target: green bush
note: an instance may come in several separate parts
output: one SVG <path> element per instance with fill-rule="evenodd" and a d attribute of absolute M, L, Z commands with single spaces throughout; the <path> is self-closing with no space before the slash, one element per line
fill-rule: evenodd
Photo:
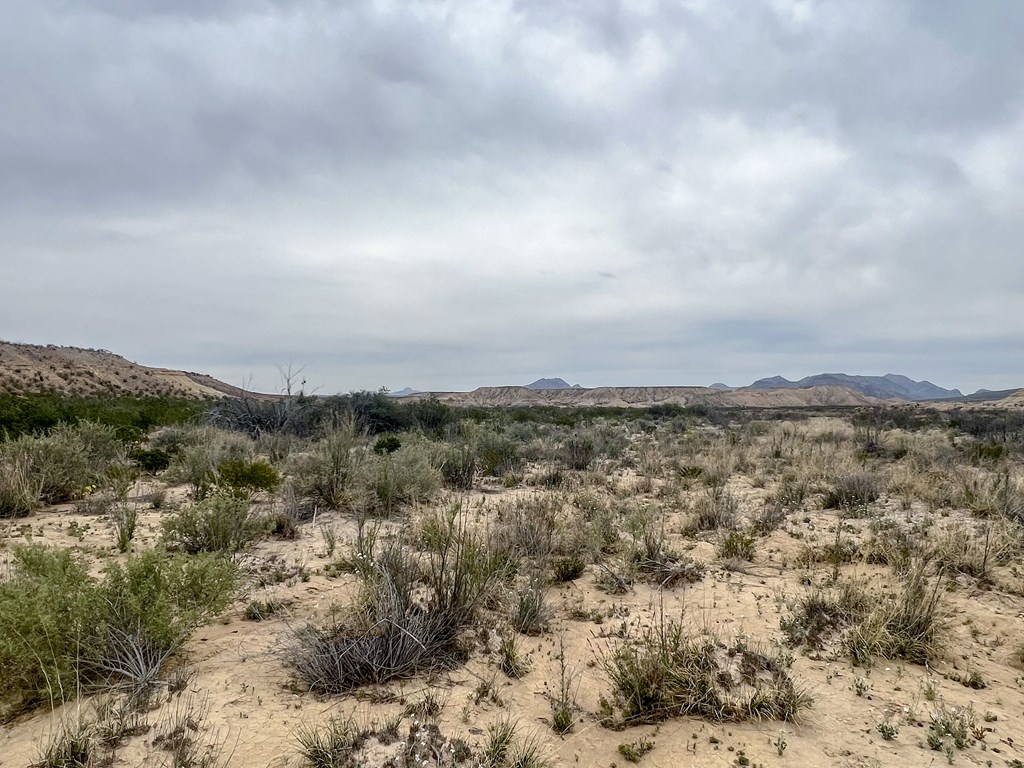
<path fill-rule="evenodd" d="M 339 424 L 328 431 L 315 445 L 310 453 L 296 458 L 292 465 L 292 473 L 298 493 L 330 508 L 339 509 L 350 507 L 355 500 L 355 477 L 365 457 L 365 452 L 358 445 L 355 425 L 350 421 Z"/>
<path fill-rule="evenodd" d="M 838 477 L 826 491 L 822 504 L 824 509 L 851 509 L 868 505 L 879 498 L 881 489 L 879 480 L 875 476 L 865 473 L 858 473 Z"/>
<path fill-rule="evenodd" d="M 581 576 L 584 572 L 586 568 L 586 561 L 577 553 L 573 553 L 563 557 L 555 558 L 552 563 L 552 578 L 555 583 L 563 583 L 573 581 Z"/>
<path fill-rule="evenodd" d="M 492 431 L 481 430 L 476 437 L 476 445 L 477 463 L 481 474 L 491 476 L 502 476 L 521 469 L 523 462 L 519 445 L 507 436 Z"/>
<path fill-rule="evenodd" d="M 282 479 L 279 473 L 269 464 L 261 460 L 251 461 L 246 461 L 242 459 L 231 459 L 219 463 L 217 467 L 217 484 L 237 496 L 246 497 L 253 493 L 261 491 L 273 492 L 281 485 Z"/>
<path fill-rule="evenodd" d="M 218 467 L 225 463 L 237 461 L 245 463 L 251 461 L 254 449 L 253 441 L 240 434 L 208 427 L 171 428 L 153 437 L 150 442 L 152 447 L 167 450 L 173 453 L 173 458 L 167 472 L 168 480 L 189 484 L 193 499 L 202 500 L 216 487 L 218 479 Z"/>
<path fill-rule="evenodd" d="M 380 455 L 393 453 L 402 447 L 402 441 L 397 435 L 389 434 L 380 436 L 375 443 L 373 447 L 373 452 Z"/>
<path fill-rule="evenodd" d="M 746 561 L 753 561 L 755 552 L 755 539 L 752 534 L 742 530 L 736 529 L 727 532 L 718 545 L 718 556 L 723 559 L 738 559 Z"/>
<path fill-rule="evenodd" d="M 568 435 L 562 445 L 562 459 L 570 469 L 581 471 L 588 469 L 596 458 L 597 452 L 594 441 L 587 437 L 578 434 Z"/>
<path fill-rule="evenodd" d="M 45 435 L 22 435 L 16 439 L 0 445 L 0 461 L 19 470 L 23 473 L 29 487 L 38 488 L 39 501 L 54 504 L 68 501 L 84 496 L 87 487 L 103 485 L 110 467 L 124 462 L 124 449 L 113 428 L 89 422 L 82 422 L 75 425 L 60 424 Z"/>
<path fill-rule="evenodd" d="M 172 456 L 168 451 L 161 449 L 147 449 L 137 448 L 130 452 L 129 457 L 136 462 L 141 470 L 150 474 L 154 474 L 167 469 L 170 465 Z"/>
<path fill-rule="evenodd" d="M 159 426 L 186 422 L 198 416 L 208 406 L 200 401 L 170 398 L 96 397 L 74 397 L 50 393 L 16 395 L 0 393 L 0 434 L 6 434 L 13 438 L 23 435 L 42 434 L 62 423 L 71 424 L 88 421 L 112 428 L 121 441 L 133 440 Z"/>
<path fill-rule="evenodd" d="M 365 491 L 370 500 L 386 512 L 390 512 L 398 506 L 428 499 L 441 488 L 441 473 L 431 462 L 430 452 L 424 445 L 408 444 L 394 452 L 381 456 L 374 455 L 367 458 L 360 468 L 358 483 Z"/>
<path fill-rule="evenodd" d="M 170 549 L 183 551 L 187 553 L 211 552 L 232 554 L 242 551 L 268 533 L 269 522 L 252 514 L 250 504 L 247 500 L 224 494 L 214 494 L 203 501 L 184 509 L 162 522 L 164 543 Z"/>
<path fill-rule="evenodd" d="M 163 660 L 177 649 L 193 628 L 224 609 L 231 597 L 237 582 L 236 568 L 226 560 L 209 557 L 187 558 L 155 550 L 129 557 L 125 563 L 110 566 L 100 582 L 90 576 L 84 564 L 74 559 L 69 551 L 36 546 L 15 548 L 13 575 L 0 584 L 0 715 L 0 722 L 42 702 L 58 703 L 75 695 L 80 689 L 126 685 L 136 686 L 152 682 Z"/>

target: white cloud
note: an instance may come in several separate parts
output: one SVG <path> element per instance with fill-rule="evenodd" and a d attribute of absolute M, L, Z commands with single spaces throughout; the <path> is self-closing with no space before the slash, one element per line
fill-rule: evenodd
<path fill-rule="evenodd" d="M 903 372 L 966 388 L 1020 384 L 1024 319 L 1011 310 L 1024 299 L 1024 265 L 1016 250 L 1022 236 L 1021 82 L 1011 75 L 1024 64 L 1015 36 L 1023 12 L 1008 4 L 965 9 L 932 0 L 745 3 L 427 2 L 423 3 L 217 2 L 167 4 L 118 0 L 76 4 L 16 0 L 0 28 L 0 261 L 6 285 L 0 332 L 11 339 L 108 347 L 149 363 L 207 370 L 236 382 L 251 370 L 259 387 L 276 385 L 275 363 L 294 360 L 326 391 L 378 386 L 465 387 L 558 375 L 587 384 L 702 383 L 845 368 L 852 372 Z"/>

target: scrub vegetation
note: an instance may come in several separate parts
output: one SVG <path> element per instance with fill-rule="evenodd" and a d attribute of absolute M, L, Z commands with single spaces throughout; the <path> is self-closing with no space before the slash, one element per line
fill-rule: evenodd
<path fill-rule="evenodd" d="M 112 402 L 110 408 L 48 396 L 34 400 L 0 399 L 0 558 L 0 716 L 11 729 L 45 715 L 57 719 L 37 751 L 45 765 L 104 765 L 143 743 L 177 765 L 244 764 L 253 756 L 224 750 L 210 721 L 217 708 L 247 702 L 242 726 L 276 733 L 273 718 L 289 721 L 274 749 L 304 765 L 554 765 L 566 760 L 574 734 L 590 728 L 588 762 L 644 761 L 652 750 L 710 756 L 720 748 L 766 763 L 800 744 L 810 711 L 819 725 L 836 716 L 877 718 L 853 746 L 865 760 L 876 758 L 878 736 L 908 764 L 928 764 L 932 751 L 980 753 L 1002 738 L 1020 740 L 1011 716 L 1023 653 L 1017 616 L 1024 608 L 1024 420 L 1014 411 L 916 408 L 690 409 L 672 406 L 643 409 L 454 408 L 430 399 L 406 403 L 377 392 L 325 398 L 227 399 L 205 404 Z M 222 660 L 250 657 L 227 638 L 239 631 L 261 645 L 260 668 L 272 670 L 276 683 L 238 684 L 240 672 L 217 678 Z M 677 745 L 657 728 L 680 719 L 693 722 L 694 739 Z M 760 743 L 745 723 L 772 723 L 785 734 Z"/>

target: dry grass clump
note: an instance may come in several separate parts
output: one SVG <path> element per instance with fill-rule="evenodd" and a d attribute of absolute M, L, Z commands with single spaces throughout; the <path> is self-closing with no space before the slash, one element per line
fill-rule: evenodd
<path fill-rule="evenodd" d="M 941 579 L 935 578 L 933 584 L 929 586 L 925 562 L 919 561 L 912 564 L 910 569 L 902 578 L 900 588 L 895 592 L 880 596 L 872 610 L 853 626 L 847 641 L 848 650 L 855 663 L 869 664 L 874 657 L 890 659 L 900 658 L 913 663 L 923 664 L 941 656 L 941 642 L 947 624 L 942 611 Z"/>
<path fill-rule="evenodd" d="M 611 680 L 613 699 L 621 714 L 621 722 L 626 725 L 660 722 L 672 717 L 694 716 L 716 721 L 772 720 L 792 721 L 813 702 L 810 695 L 795 683 L 788 670 L 791 660 L 778 655 L 766 654 L 740 643 L 727 643 L 709 635 L 693 636 L 680 622 L 662 619 L 636 637 L 627 639 L 620 647 L 603 659 L 605 670 Z"/>
<path fill-rule="evenodd" d="M 543 558 L 561 550 L 561 539 L 564 498 L 558 494 L 534 494 L 529 496 L 515 498 L 498 504 L 495 509 L 495 524 L 491 534 L 494 549 L 503 550 L 520 557 Z"/>
<path fill-rule="evenodd" d="M 836 477 L 826 490 L 822 502 L 822 508 L 827 509 L 851 510 L 868 505 L 878 500 L 881 492 L 881 485 L 876 475 L 863 472 Z"/>
<path fill-rule="evenodd" d="M 899 590 L 881 595 L 871 595 L 861 583 L 849 581 L 829 592 L 814 591 L 791 606 L 791 615 L 780 620 L 780 625 L 790 645 L 802 645 L 815 650 L 823 650 L 833 641 L 839 642 L 857 664 L 870 664 L 875 657 L 891 659 L 901 658 L 913 663 L 923 664 L 939 656 L 945 624 L 941 606 L 940 579 L 929 587 L 925 561 L 915 561 L 907 573 L 902 576 Z"/>
<path fill-rule="evenodd" d="M 978 579 L 990 579 L 992 567 L 1006 565 L 1020 558 L 1024 550 L 1024 532 L 1017 524 L 1003 520 L 988 520 L 973 526 L 963 523 L 956 523 L 945 527 L 931 546 L 930 554 L 933 561 L 940 567 L 951 572 L 962 573 Z"/>
<path fill-rule="evenodd" d="M 738 520 L 739 503 L 733 494 L 721 486 L 714 486 L 701 495 L 694 504 L 692 512 L 685 528 L 690 533 L 736 528 Z"/>
<path fill-rule="evenodd" d="M 788 643 L 793 646 L 803 646 L 816 651 L 824 650 L 844 630 L 864 617 L 868 612 L 871 602 L 863 584 L 856 581 L 844 581 L 834 589 L 828 590 L 817 589 L 809 592 L 789 606 L 791 614 L 780 619 L 780 626 Z"/>
<path fill-rule="evenodd" d="M 634 543 L 627 557 L 627 565 L 639 575 L 663 587 L 671 588 L 681 584 L 695 583 L 703 578 L 706 570 L 703 565 L 673 552 L 666 539 L 664 523 L 658 523 L 648 514 L 641 512 L 634 516 L 631 527 Z"/>
<path fill-rule="evenodd" d="M 39 503 L 42 490 L 42 479 L 32 475 L 30 461 L 27 456 L 16 456 L 6 457 L 0 454 L 0 519 L 5 518 L 26 517 Z"/>
<path fill-rule="evenodd" d="M 360 563 L 358 573 L 363 579 L 362 609 L 336 619 L 324 629 L 310 624 L 295 631 L 285 659 L 310 690 L 326 693 L 340 693 L 367 683 L 381 683 L 427 670 L 447 667 L 465 660 L 465 650 L 459 642 L 483 602 L 505 574 L 505 558 L 487 551 L 479 538 L 468 530 L 462 517 L 453 520 L 438 548 L 421 559 L 394 541 L 370 547 L 352 559 Z"/>

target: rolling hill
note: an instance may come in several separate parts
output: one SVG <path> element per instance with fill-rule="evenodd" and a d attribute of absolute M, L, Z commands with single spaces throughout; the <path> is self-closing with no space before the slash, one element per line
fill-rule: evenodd
<path fill-rule="evenodd" d="M 227 384 L 207 375 L 170 369 L 141 366 L 109 351 L 83 348 L 21 344 L 0 341 L 0 393 L 19 394 L 46 392 L 84 396 L 113 395 L 145 397 L 150 396 L 193 398 L 217 398 L 247 394 L 242 389 Z"/>

